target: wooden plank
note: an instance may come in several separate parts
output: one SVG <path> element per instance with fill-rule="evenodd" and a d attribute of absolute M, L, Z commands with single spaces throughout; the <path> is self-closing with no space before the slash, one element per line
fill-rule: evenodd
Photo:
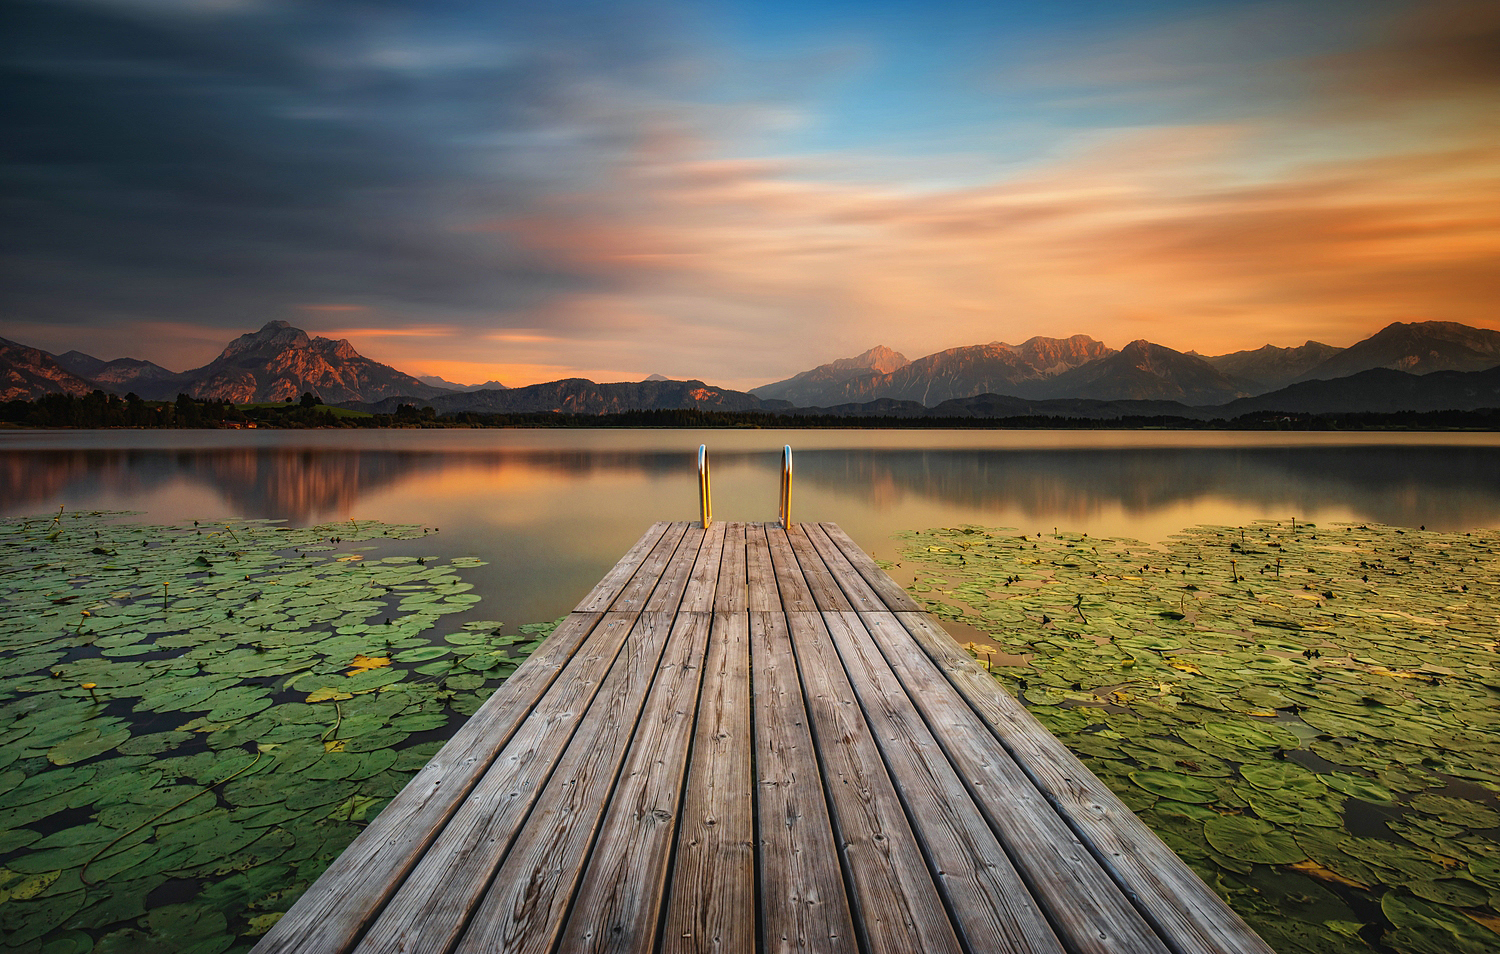
<path fill-rule="evenodd" d="M 674 617 L 667 614 L 644 613 L 637 618 L 624 647 L 498 870 L 454 950 L 461 952 L 548 952 L 552 949 L 618 775 L 649 687 L 657 670 L 672 652 L 671 660 L 680 662 L 683 640 L 668 641 Z"/>
<path fill-rule="evenodd" d="M 968 787 L 968 794 L 983 813 L 1025 883 L 1024 890 L 1037 900 L 1069 951 L 1084 954 L 1167 954 L 1168 949 L 999 743 L 986 726 L 916 644 L 892 613 L 861 614 L 862 629 L 869 631 L 858 639 L 860 654 L 879 652 Z"/>
<path fill-rule="evenodd" d="M 679 607 L 679 612 L 713 612 L 716 600 L 716 591 L 720 577 L 720 566 L 726 542 L 726 524 L 716 522 L 706 531 Z"/>
<path fill-rule="evenodd" d="M 573 612 L 603 612 L 608 608 L 670 526 L 669 522 L 662 521 L 652 525 L 643 535 L 576 606 Z"/>
<path fill-rule="evenodd" d="M 856 925 L 870 954 L 958 954 L 961 947 L 877 747 L 820 614 L 803 612 L 786 614 L 803 687 L 845 871 L 853 887 Z"/>
<path fill-rule="evenodd" d="M 1070 951 L 1080 954 L 1116 954 L 1120 952 L 1166 954 L 1167 948 L 1016 764 L 1003 747 L 892 614 L 883 610 L 861 614 L 861 620 L 871 639 L 867 643 L 881 653 L 957 771 L 1025 883 Z M 819 526 L 808 535 L 818 545 L 827 566 L 853 602 L 878 599 L 878 595 Z"/>
<path fill-rule="evenodd" d="M 872 639 L 856 613 L 826 613 L 822 616 L 837 654 L 818 663 L 837 667 L 841 661 L 936 882 L 946 899 L 955 927 L 970 951 L 1014 951 L 1032 954 L 1063 954 L 1063 948 L 984 817 Z"/>
<path fill-rule="evenodd" d="M 746 528 L 744 523 L 726 524 L 725 539 L 713 609 L 717 612 L 743 612 L 747 610 L 746 539 Z"/>
<path fill-rule="evenodd" d="M 490 877 L 510 846 L 547 779 L 613 665 L 635 619 L 634 614 L 607 614 L 567 667 L 450 820 L 356 948 L 362 954 L 397 951 L 406 954 L 436 954 L 446 951 L 462 930 L 470 912 L 488 885 Z"/>
<path fill-rule="evenodd" d="M 856 544 L 836 523 L 822 523 L 820 527 L 860 574 L 865 581 L 880 598 L 886 607 L 894 611 L 922 612 L 923 607 L 875 563 L 874 559 Z"/>
<path fill-rule="evenodd" d="M 777 525 L 765 525 L 766 540 L 771 553 L 771 561 L 781 599 L 781 607 L 788 613 L 817 611 L 816 603 L 804 578 L 785 530 Z"/>
<path fill-rule="evenodd" d="M 1227 951 L 1249 954 L 1273 954 L 1270 948 L 1063 745 L 1002 688 L 925 613 L 899 613 L 899 620 L 1040 790 L 1176 954 L 1222 954 Z"/>
<path fill-rule="evenodd" d="M 823 787 L 785 616 L 779 612 L 750 612 L 750 641 L 752 651 L 756 789 L 757 799 L 761 943 L 768 954 L 805 954 L 809 952 L 855 954 L 857 943 Z"/>
<path fill-rule="evenodd" d="M 803 577 L 818 610 L 826 612 L 846 612 L 854 609 L 833 578 L 814 544 L 808 537 L 806 526 L 798 524 L 784 534 L 799 565 L 803 570 Z M 773 560 L 777 557 L 773 550 Z"/>
<path fill-rule="evenodd" d="M 712 951 L 721 954 L 747 954 L 755 950 L 755 844 L 753 818 L 750 692 L 749 617 L 743 613 L 713 615 L 697 719 L 671 877 L 663 933 L 662 954 Z"/>
<path fill-rule="evenodd" d="M 655 948 L 669 862 L 678 826 L 690 743 L 693 739 L 705 653 L 713 619 L 712 614 L 678 614 L 671 637 L 684 648 L 681 657 L 670 649 L 662 664 L 631 742 L 628 756 L 572 907 L 558 951 L 625 952 L 648 954 Z"/>
<path fill-rule="evenodd" d="M 674 522 L 667 527 L 662 536 L 641 563 L 636 571 L 607 608 L 619 612 L 639 612 L 644 606 L 646 601 L 651 595 L 689 526 L 686 522 Z"/>
<path fill-rule="evenodd" d="M 706 532 L 701 526 L 689 525 L 678 548 L 664 569 L 660 578 L 641 609 L 645 612 L 656 612 L 673 613 L 677 612 L 705 539 Z"/>
<path fill-rule="evenodd" d="M 750 612 L 783 611 L 764 524 L 747 524 L 746 529 L 746 542 L 747 604 Z"/>
<path fill-rule="evenodd" d="M 799 527 L 822 559 L 827 571 L 838 585 L 851 608 L 861 612 L 885 611 L 886 607 L 879 594 L 869 585 L 852 565 L 845 554 L 828 536 L 823 524 L 804 524 Z"/>
<path fill-rule="evenodd" d="M 602 618 L 601 614 L 572 614 L 553 633 L 475 713 L 254 947 L 257 954 L 315 951 L 325 954 L 347 951 L 382 907 L 549 687 Z"/>

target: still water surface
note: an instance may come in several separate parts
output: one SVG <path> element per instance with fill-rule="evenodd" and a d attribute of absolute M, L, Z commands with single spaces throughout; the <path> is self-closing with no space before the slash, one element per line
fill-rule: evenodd
<path fill-rule="evenodd" d="M 515 625 L 564 614 L 655 519 L 696 519 L 696 448 L 709 445 L 717 519 L 773 520 L 782 444 L 794 446 L 796 470 L 794 517 L 836 521 L 877 558 L 895 558 L 894 533 L 970 523 L 1035 531 L 1059 528 L 1156 542 L 1194 523 L 1240 524 L 1255 519 L 1376 522 L 1450 530 L 1500 526 L 1500 434 L 1324 434 L 1080 431 L 606 430 L 154 431 L 0 431 L 0 516 L 41 514 L 59 507 L 140 511 L 148 522 L 206 521 L 233 516 L 284 519 L 297 526 L 364 518 L 436 528 L 428 538 L 405 546 L 415 553 L 482 556 L 490 564 L 464 572 L 484 598 L 486 614 Z"/>

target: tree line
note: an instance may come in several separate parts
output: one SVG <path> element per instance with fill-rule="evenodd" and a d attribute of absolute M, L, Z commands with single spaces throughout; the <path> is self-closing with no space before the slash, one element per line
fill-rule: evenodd
<path fill-rule="evenodd" d="M 85 396 L 52 394 L 30 401 L 16 400 L 0 403 L 0 425 L 46 428 L 379 428 L 391 427 L 708 428 L 979 429 L 1158 429 L 1327 431 L 1350 430 L 1500 430 L 1500 410 L 1367 413 L 1310 413 L 1258 412 L 1229 419 L 1200 420 L 1174 416 L 1131 416 L 1104 420 L 1041 415 L 998 418 L 964 417 L 867 417 L 689 409 L 635 410 L 601 415 L 546 412 L 508 413 L 457 412 L 439 415 L 432 407 L 403 404 L 390 413 L 357 412 L 323 405 L 313 393 L 304 393 L 297 403 L 242 405 L 179 394 L 175 401 L 147 401 L 132 393 L 122 397 L 97 390 Z"/>

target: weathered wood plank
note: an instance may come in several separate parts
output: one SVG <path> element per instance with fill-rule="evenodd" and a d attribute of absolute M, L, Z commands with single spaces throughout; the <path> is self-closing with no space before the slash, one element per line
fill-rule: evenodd
<path fill-rule="evenodd" d="M 752 612 L 749 617 L 753 672 L 761 943 L 768 954 L 855 954 L 857 942 L 819 768 L 785 616 L 778 612 Z"/>
<path fill-rule="evenodd" d="M 664 569 L 656 587 L 652 591 L 642 608 L 643 612 L 657 612 L 674 613 L 678 611 L 693 569 L 696 564 L 707 532 L 700 526 L 689 525 L 676 551 Z"/>
<path fill-rule="evenodd" d="M 746 527 L 746 541 L 747 605 L 751 612 L 771 611 L 782 612 L 782 607 L 764 524 L 751 524 Z"/>
<path fill-rule="evenodd" d="M 863 933 L 865 948 L 873 954 L 901 954 L 919 951 L 928 954 L 958 954 L 961 947 L 888 773 L 819 613 L 795 612 L 786 615 L 803 687 L 845 871 L 853 887 L 856 928 Z"/>
<path fill-rule="evenodd" d="M 639 612 L 655 589 L 663 573 L 679 546 L 689 526 L 687 522 L 675 522 L 668 525 L 662 536 L 653 547 L 607 608 L 619 612 Z"/>
<path fill-rule="evenodd" d="M 756 868 L 753 811 L 749 630 L 747 613 L 713 614 L 694 738 L 669 889 L 662 944 L 662 954 L 695 954 L 701 952 L 748 954 L 755 949 L 755 888 Z"/>
<path fill-rule="evenodd" d="M 1016 700 L 997 686 L 992 676 L 963 650 L 925 613 L 898 613 L 898 619 L 948 679 L 989 726 L 1020 767 L 1045 796 L 1176 954 L 1222 954 L 1227 951 L 1249 954 L 1272 954 L 1271 949 L 1112 793 Z"/>
<path fill-rule="evenodd" d="M 875 563 L 874 559 L 856 544 L 836 523 L 824 523 L 819 525 L 881 600 L 886 607 L 894 611 L 922 612 L 922 606 Z"/>
<path fill-rule="evenodd" d="M 491 882 L 454 950 L 463 954 L 483 952 L 551 952 L 623 762 L 650 685 L 659 666 L 681 663 L 684 639 L 669 640 L 673 615 L 649 613 L 639 615 L 618 658 Z"/>
<path fill-rule="evenodd" d="M 1063 948 L 984 817 L 882 655 L 856 613 L 824 613 L 823 618 L 838 654 L 827 665 L 843 664 L 935 880 L 947 900 L 955 927 L 969 950 L 1029 952 L 1033 954 L 1063 954 Z"/>
<path fill-rule="evenodd" d="M 442 954 L 452 945 L 511 843 L 565 747 L 610 670 L 634 622 L 634 614 L 607 614 L 475 787 L 355 949 L 362 954 L 397 952 L 404 954 Z"/>
<path fill-rule="evenodd" d="M 559 952 L 611 952 L 649 954 L 655 946 L 671 852 L 679 822 L 689 747 L 693 737 L 705 653 L 713 618 L 709 613 L 678 614 L 671 639 L 683 647 L 680 655 L 669 647 L 630 743 L 630 750 L 562 935 Z"/>
<path fill-rule="evenodd" d="M 799 527 L 823 561 L 827 571 L 841 590 L 845 599 L 852 609 L 863 612 L 888 611 L 880 596 L 862 577 L 836 543 L 831 540 L 822 524 L 804 524 Z"/>
<path fill-rule="evenodd" d="M 602 612 L 608 609 L 620 592 L 672 524 L 663 520 L 652 525 L 642 536 L 577 605 L 573 612 Z"/>
<path fill-rule="evenodd" d="M 816 547 L 808 536 L 808 528 L 799 524 L 784 533 L 796 559 L 803 570 L 803 578 L 817 608 L 825 612 L 846 612 L 854 609 L 831 575 Z M 777 556 L 773 550 L 773 561 Z"/>
<path fill-rule="evenodd" d="M 1167 954 L 1167 948 L 1036 787 L 1028 779 L 985 724 L 915 642 L 892 613 L 860 614 L 868 634 L 867 647 L 881 652 L 961 776 L 1023 878 L 1031 895 L 1036 898 L 1070 951 L 1087 954 Z"/>
<path fill-rule="evenodd" d="M 766 525 L 765 532 L 776 582 L 781 598 L 780 606 L 786 612 L 813 612 L 818 608 L 800 568 L 786 531 L 777 525 Z"/>
<path fill-rule="evenodd" d="M 715 612 L 729 613 L 744 612 L 748 609 L 746 558 L 746 526 L 742 523 L 726 525 L 724 543 L 713 608 Z"/>
<path fill-rule="evenodd" d="M 717 588 L 722 578 L 720 566 L 726 542 L 726 524 L 716 522 L 705 533 L 680 604 L 679 612 L 712 612 L 715 606 Z"/>
<path fill-rule="evenodd" d="M 256 945 L 257 954 L 316 951 L 320 954 L 336 954 L 350 949 L 512 736 L 600 620 L 602 614 L 572 614 L 553 633 L 473 715 Z"/>

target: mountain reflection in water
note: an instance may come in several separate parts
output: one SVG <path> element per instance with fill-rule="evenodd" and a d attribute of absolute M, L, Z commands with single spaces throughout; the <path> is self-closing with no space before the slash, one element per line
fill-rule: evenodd
<path fill-rule="evenodd" d="M 1278 516 L 1304 516 L 1336 502 L 1363 520 L 1458 529 L 1500 523 L 1500 446 L 1192 447 L 1188 448 L 929 449 L 823 448 L 796 453 L 796 483 L 880 512 L 910 498 L 963 511 L 1013 510 L 1056 525 L 1072 525 L 1110 507 L 1143 515 L 1206 497 L 1234 502 Z M 695 461 L 691 450 L 554 449 L 444 450 L 326 448 L 90 449 L 7 450 L 0 444 L 0 495 L 6 514 L 36 513 L 59 505 L 94 506 L 96 496 L 140 497 L 176 482 L 186 481 L 221 495 L 233 515 L 287 519 L 298 524 L 346 517 L 357 512 L 362 499 L 406 482 L 461 475 L 477 496 L 484 497 L 520 477 L 555 481 L 559 489 L 608 474 L 647 482 L 691 477 Z M 762 482 L 774 482 L 780 459 L 771 451 L 729 451 L 712 454 L 716 476 L 743 469 L 763 474 Z M 676 500 L 661 517 L 687 517 Z"/>
<path fill-rule="evenodd" d="M 1375 522 L 1453 530 L 1500 524 L 1500 435 L 1303 435 L 1194 432 L 585 431 L 411 431 L 360 432 L 104 431 L 0 432 L 0 516 L 43 514 L 59 508 L 139 511 L 139 520 L 162 523 L 258 516 L 307 524 L 369 518 L 441 529 L 407 546 L 411 553 L 479 556 L 490 563 L 464 572 L 498 618 L 514 623 L 554 618 L 569 609 L 655 519 L 697 519 L 695 455 L 699 442 L 710 446 L 716 516 L 728 520 L 773 520 L 782 443 L 795 446 L 794 518 L 836 521 L 877 558 L 895 560 L 897 532 L 972 523 L 1034 531 L 1055 528 L 1155 541 L 1197 523 L 1239 524 L 1256 519 Z"/>

